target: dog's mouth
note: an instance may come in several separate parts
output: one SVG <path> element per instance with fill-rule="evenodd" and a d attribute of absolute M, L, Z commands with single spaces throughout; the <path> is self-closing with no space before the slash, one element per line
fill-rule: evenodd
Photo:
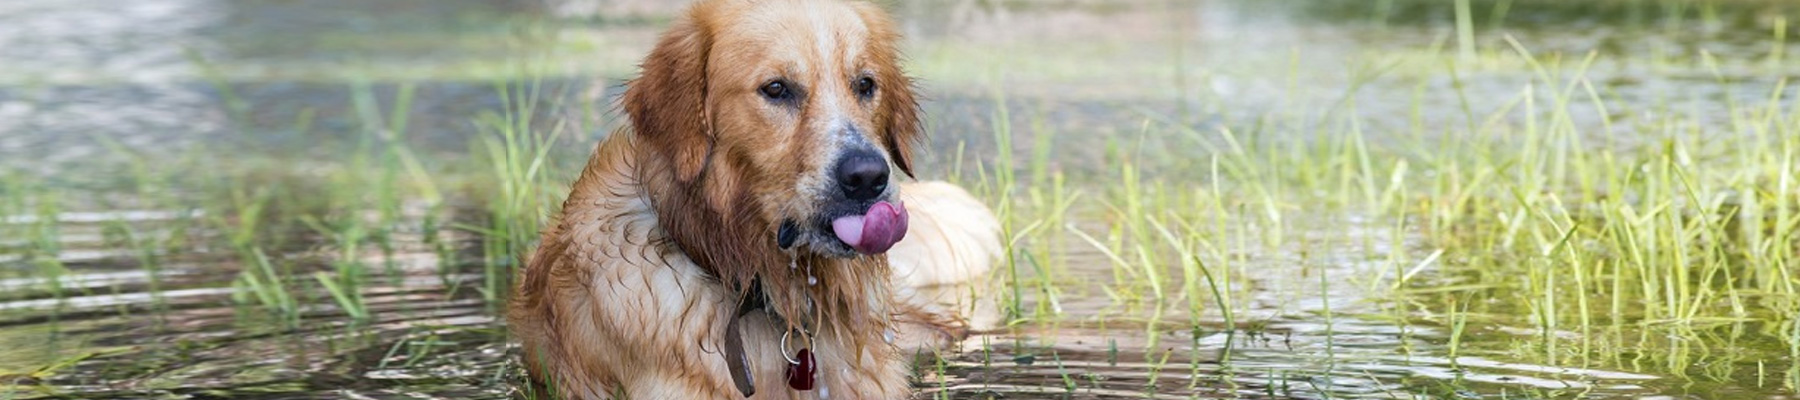
<path fill-rule="evenodd" d="M 903 204 L 884 201 L 878 201 L 867 205 L 835 207 L 804 227 L 790 220 L 783 223 L 777 235 L 778 243 L 784 250 L 798 245 L 803 245 L 822 255 L 845 258 L 885 253 L 904 237 L 908 228 L 908 214 Z"/>

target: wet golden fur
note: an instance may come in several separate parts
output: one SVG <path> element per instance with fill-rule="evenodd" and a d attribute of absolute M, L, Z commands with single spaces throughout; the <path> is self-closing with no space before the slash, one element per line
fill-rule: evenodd
<path fill-rule="evenodd" d="M 696 4 L 663 35 L 621 100 L 632 124 L 601 141 L 576 183 L 559 216 L 527 263 L 508 309 L 509 324 L 524 346 L 524 360 L 533 378 L 566 398 L 711 399 L 742 398 L 730 379 L 720 344 L 748 286 L 760 283 L 768 308 L 743 317 L 743 339 L 759 399 L 812 398 L 827 390 L 834 399 L 902 399 L 909 393 L 906 353 L 883 337 L 897 331 L 907 343 L 926 343 L 960 329 L 958 316 L 910 295 L 917 285 L 961 282 L 984 274 L 999 246 L 993 215 L 961 189 L 942 183 L 900 183 L 897 196 L 919 222 L 891 252 L 908 261 L 891 267 L 887 255 L 840 258 L 777 248 L 775 236 L 781 220 L 819 212 L 807 194 L 817 186 L 837 144 L 820 134 L 851 123 L 901 171 L 911 175 L 910 152 L 921 134 L 911 80 L 900 71 L 896 31 L 883 12 L 869 4 L 816 0 L 708 0 Z M 822 390 L 798 392 L 786 388 L 780 337 L 794 327 L 813 332 Z M 807 101 L 788 110 L 770 105 L 755 92 L 769 74 L 790 76 L 810 86 Z M 844 89 L 858 72 L 869 74 L 880 87 L 871 98 L 859 99 Z"/>

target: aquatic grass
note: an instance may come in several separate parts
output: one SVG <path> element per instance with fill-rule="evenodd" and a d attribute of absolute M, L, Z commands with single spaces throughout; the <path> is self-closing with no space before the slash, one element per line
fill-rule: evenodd
<path fill-rule="evenodd" d="M 1002 249 L 1001 266 L 1006 275 L 1004 280 L 1010 284 L 1011 295 L 1004 302 L 1003 315 L 1008 327 L 1027 321 L 1023 304 L 1025 286 L 1020 273 L 1015 238 L 1015 203 L 1012 199 L 1015 182 L 1013 150 L 1013 138 L 1009 108 L 1004 96 L 996 92 L 995 101 L 996 109 L 991 117 L 995 146 L 1002 151 L 997 152 L 993 166 L 977 165 L 982 178 L 982 186 L 988 197 L 995 199 L 995 214 L 1001 224 Z"/>
<path fill-rule="evenodd" d="M 1449 360 L 1451 368 L 1460 368 L 1460 358 L 1461 346 L 1467 327 L 1468 314 L 1467 309 L 1468 299 L 1452 298 L 1447 308 L 1450 330 L 1447 340 L 1445 357 Z"/>
<path fill-rule="evenodd" d="M 106 222 L 103 234 L 109 237 L 108 242 L 117 247 L 131 250 L 140 269 L 144 270 L 149 282 L 147 290 L 151 297 L 151 307 L 159 312 L 166 309 L 162 292 L 164 284 L 163 254 L 182 248 L 187 229 L 194 223 L 195 216 L 190 212 L 191 206 L 183 206 L 171 188 L 173 179 L 170 175 L 171 169 L 153 168 L 153 161 L 141 153 L 109 136 L 90 132 L 89 137 L 106 149 L 108 153 L 116 159 L 123 160 L 131 175 L 131 185 L 141 208 L 149 210 L 166 210 L 183 212 L 175 218 L 150 229 L 138 229 L 130 221 L 116 220 Z M 160 229 L 161 235 L 155 234 Z"/>
<path fill-rule="evenodd" d="M 385 114 L 374 90 L 366 80 L 350 85 L 350 102 L 362 127 L 354 148 L 348 151 L 344 167 L 334 169 L 328 174 L 324 200 L 329 204 L 317 215 L 300 215 L 298 221 L 335 246 L 335 256 L 329 262 L 333 273 L 315 272 L 312 276 L 330 297 L 353 321 L 362 322 L 371 319 L 362 293 L 371 275 L 364 254 L 366 244 L 378 252 L 390 284 L 398 284 L 403 277 L 394 260 L 396 250 L 393 236 L 405 219 L 405 202 L 416 197 L 427 215 L 441 212 L 442 195 L 430 173 L 405 141 L 414 88 L 412 84 L 401 84 L 393 92 L 393 103 Z M 444 275 L 449 266 L 440 266 L 440 275 Z"/>
<path fill-rule="evenodd" d="M 166 310 L 165 300 L 162 293 L 163 283 L 163 267 L 162 256 L 153 238 L 146 237 L 146 233 L 134 228 L 127 222 L 115 219 L 106 223 L 103 229 L 103 233 L 109 246 L 114 246 L 130 250 L 138 266 L 145 272 L 148 284 L 146 290 L 151 296 L 151 308 L 158 311 Z"/>
<path fill-rule="evenodd" d="M 291 292 L 290 285 L 284 277 L 288 275 L 285 271 L 278 270 L 261 248 L 251 247 L 247 251 L 246 269 L 233 284 L 235 290 L 231 298 L 239 305 L 257 305 L 273 313 L 286 327 L 293 328 L 298 327 L 300 314 L 300 304 Z"/>
<path fill-rule="evenodd" d="M 210 204 L 214 209 L 207 211 L 205 216 L 214 228 L 223 233 L 227 242 L 231 247 L 240 251 L 246 251 L 258 244 L 260 230 L 264 227 L 265 212 L 275 194 L 269 187 L 259 187 L 252 191 L 247 184 L 226 183 L 224 198 Z"/>
<path fill-rule="evenodd" d="M 65 297 L 63 278 L 70 272 L 64 264 L 62 258 L 62 236 L 59 222 L 61 214 L 60 197 L 55 191 L 47 189 L 38 189 L 31 205 L 34 218 L 28 225 L 31 243 L 30 260 L 35 269 L 36 276 L 44 278 L 45 288 L 59 301 Z"/>
<path fill-rule="evenodd" d="M 558 182 L 551 156 L 568 125 L 558 123 L 546 124 L 538 120 L 540 102 L 548 93 L 540 80 L 522 84 L 496 84 L 495 88 L 507 106 L 501 113 L 486 113 L 477 117 L 477 126 L 482 133 L 476 143 L 475 153 L 490 171 L 481 183 L 494 189 L 484 192 L 489 198 L 484 201 L 487 220 L 483 226 L 465 226 L 482 234 L 483 284 L 480 291 L 489 304 L 499 304 L 510 286 L 512 269 L 521 263 L 540 231 L 541 223 L 552 215 L 567 182 Z"/>
<path fill-rule="evenodd" d="M 1155 354 L 1146 354 L 1146 357 L 1151 359 L 1146 360 L 1149 364 L 1148 374 L 1144 388 L 1146 396 L 1153 397 L 1157 392 L 1159 387 L 1159 383 L 1163 370 L 1167 366 L 1169 358 L 1175 353 L 1172 349 L 1163 352 L 1161 358 L 1151 358 Z"/>
<path fill-rule="evenodd" d="M 1110 264 L 1115 283 L 1102 289 L 1117 302 L 1177 303 L 1198 321 L 1207 306 L 1218 306 L 1229 327 L 1243 324 L 1232 315 L 1233 277 L 1249 265 L 1245 257 L 1303 245 L 1285 234 L 1293 207 L 1314 207 L 1327 228 L 1347 224 L 1332 213 L 1351 211 L 1385 223 L 1385 236 L 1363 237 L 1365 257 L 1384 260 L 1386 270 L 1376 278 L 1355 277 L 1380 298 L 1414 304 L 1393 309 L 1403 325 L 1420 316 L 1450 328 L 1447 340 L 1451 359 L 1491 349 L 1488 342 L 1471 349 L 1470 318 L 1520 314 L 1534 333 L 1517 355 L 1536 363 L 1631 368 L 1637 364 L 1605 353 L 1660 344 L 1661 340 L 1611 334 L 1657 329 L 1696 343 L 1712 327 L 1760 321 L 1790 326 L 1797 300 L 1790 271 L 1797 218 L 1793 183 L 1795 142 L 1784 80 L 1762 105 L 1726 101 L 1723 124 L 1707 125 L 1686 110 L 1656 109 L 1658 117 L 1621 122 L 1617 95 L 1603 91 L 1587 73 L 1604 59 L 1592 51 L 1575 57 L 1534 54 L 1518 38 L 1502 37 L 1504 49 L 1528 74 L 1512 97 L 1491 108 L 1477 107 L 1465 91 L 1461 63 L 1451 58 L 1430 76 L 1448 77 L 1458 96 L 1456 123 L 1435 128 L 1414 122 L 1405 141 L 1376 143 L 1366 136 L 1353 100 L 1327 124 L 1272 115 L 1201 129 L 1149 116 L 1204 148 L 1204 155 L 1183 162 L 1153 157 L 1118 158 L 1104 183 L 1077 181 L 1059 192 L 1101 187 L 1100 193 L 1056 214 L 1080 215 L 1051 232 L 1066 234 Z M 1679 374 L 1697 355 L 1691 352 L 1638 353 Z M 1166 186 L 1194 185 L 1193 174 L 1165 173 L 1146 179 L 1140 171 L 1185 171 L 1202 171 L 1203 188 L 1167 192 Z M 1697 62 L 1719 76 L 1724 62 L 1702 52 Z M 1064 265 L 1067 257 L 1045 252 L 1049 261 L 1032 256 L 1030 265 Z M 1018 211 L 1044 210 L 1016 197 L 1002 204 Z M 1340 283 L 1315 275 L 1314 289 L 1323 295 Z M 1700 375 L 1723 379 L 1731 374 L 1714 365 Z M 1443 107 L 1413 103 L 1415 116 Z M 1015 301 L 1025 280 L 1010 279 Z M 1271 140 L 1270 130 L 1301 140 Z M 1328 321 L 1338 304 L 1325 298 Z M 1154 295 L 1164 283 L 1176 291 Z"/>
<path fill-rule="evenodd" d="M 1040 298 L 1035 313 L 1038 318 L 1054 318 L 1065 311 L 1059 299 L 1061 290 L 1058 282 L 1066 266 L 1053 253 L 1065 245 L 1056 228 L 1067 221 L 1069 211 L 1082 197 L 1082 193 L 1067 186 L 1067 177 L 1062 171 L 1051 168 L 1051 159 L 1056 146 L 1058 130 L 1048 127 L 1044 112 L 1033 113 L 1032 124 L 1032 156 L 1028 174 L 1031 178 L 1023 189 L 1026 209 L 1019 214 L 1028 215 L 1034 220 L 1013 234 L 1008 248 L 1020 248 L 1035 273 L 1035 285 Z M 1014 168 L 1003 163 L 1000 168 Z M 1010 154 L 1005 160 L 1012 161 Z"/>
<path fill-rule="evenodd" d="M 322 222 L 316 217 L 302 216 L 301 221 L 321 236 L 326 238 L 336 246 L 336 257 L 329 262 L 335 274 L 316 272 L 313 276 L 347 314 L 359 321 L 367 319 L 363 298 L 360 292 L 367 273 L 364 263 L 360 260 L 362 244 L 371 234 L 361 221 L 362 215 L 352 215 L 333 222 Z"/>
<path fill-rule="evenodd" d="M 1116 210 L 1124 220 L 1141 222 L 1125 225 L 1133 241 L 1136 245 L 1134 249 L 1137 256 L 1136 264 L 1141 268 L 1145 284 L 1151 289 L 1155 301 L 1165 298 L 1160 270 L 1164 267 L 1156 259 L 1159 255 L 1150 245 L 1153 241 L 1147 223 L 1153 223 L 1154 219 L 1147 215 L 1145 200 L 1150 194 L 1146 193 L 1134 167 L 1129 162 L 1120 168 L 1123 196 L 1124 210 Z"/>
<path fill-rule="evenodd" d="M 1022 164 L 1009 151 L 996 155 L 991 163 L 979 163 L 975 166 L 973 183 L 963 172 L 962 160 L 953 163 L 950 181 L 967 183 L 972 192 L 991 201 L 997 218 L 1001 222 L 1002 258 L 997 281 L 1003 284 L 1005 296 L 998 300 L 1008 326 L 1037 321 L 1050 321 L 1064 312 L 1059 300 L 1064 287 L 1060 280 L 1063 258 L 1058 255 L 1060 237 L 1053 235 L 1082 194 L 1067 188 L 1064 174 L 1051 168 L 1049 155 L 1055 146 L 1056 131 L 1047 127 L 1040 112 L 1031 117 L 1031 142 L 1029 162 Z M 1003 95 L 996 93 L 995 112 L 989 117 L 994 127 L 993 140 L 998 148 L 1013 148 L 1015 139 L 1010 108 Z M 1026 290 L 1034 291 L 1034 308 L 1025 306 Z M 1019 176 L 1022 171 L 1029 180 L 1021 181 Z"/>
<path fill-rule="evenodd" d="M 934 361 L 935 372 L 938 377 L 938 392 L 936 398 L 946 400 L 950 399 L 951 392 L 948 390 L 950 375 L 947 371 L 948 367 L 948 361 L 942 357 L 934 357 Z"/>
<path fill-rule="evenodd" d="M 1068 393 L 1073 394 L 1078 390 L 1078 386 L 1077 382 L 1071 374 L 1068 369 L 1065 362 L 1061 358 L 1059 352 L 1052 350 L 1051 352 L 1052 360 L 1056 365 L 1057 374 L 1061 380 L 1063 389 Z"/>
<path fill-rule="evenodd" d="M 1785 55 L 1787 44 L 1787 39 L 1788 21 L 1785 15 L 1779 15 L 1774 17 L 1772 26 L 1773 38 L 1767 58 L 1768 68 L 1774 70 L 1780 68 L 1785 62 Z"/>
<path fill-rule="evenodd" d="M 1454 0 L 1456 34 L 1460 58 L 1465 61 L 1474 60 L 1476 53 L 1476 47 L 1473 30 L 1473 21 L 1470 0 Z"/>
<path fill-rule="evenodd" d="M 393 235 L 405 218 L 406 201 L 416 199 L 425 216 L 421 229 L 432 229 L 432 218 L 443 211 L 443 195 L 431 173 L 412 149 L 406 140 L 416 85 L 402 82 L 394 89 L 393 102 L 385 117 L 368 81 L 359 79 L 351 88 L 352 103 L 364 132 L 360 146 L 367 147 L 355 154 L 375 153 L 376 177 L 363 191 L 375 194 L 373 207 L 377 215 L 371 235 L 382 254 L 384 267 L 393 283 L 397 283 L 402 277 L 394 264 L 395 245 Z M 451 265 L 440 264 L 440 273 Z M 404 187 L 411 187 L 412 192 L 403 192 Z M 428 230 L 427 236 L 436 234 Z"/>
<path fill-rule="evenodd" d="M 1101 253 L 1114 267 L 1115 272 L 1121 271 L 1126 268 L 1131 268 L 1133 264 L 1121 255 L 1121 246 L 1117 245 L 1117 241 L 1104 242 L 1087 233 L 1074 225 L 1067 225 L 1066 229 Z M 1129 282 L 1121 275 L 1115 275 L 1115 281 Z M 1124 290 L 1113 290 L 1108 292 L 1116 295 Z"/>
<path fill-rule="evenodd" d="M 402 348 L 406 349 L 403 362 L 400 367 L 411 367 L 431 356 L 433 349 L 456 344 L 452 342 L 443 340 L 439 334 L 432 330 L 423 330 L 424 334 L 420 335 L 416 332 L 409 332 L 406 338 L 395 342 L 384 356 L 377 368 L 386 368 L 390 361 L 397 355 Z"/>
<path fill-rule="evenodd" d="M 0 170 L 0 220 L 0 233 L 10 238 L 30 238 L 33 230 L 14 219 L 26 215 L 27 192 L 23 180 L 10 171 Z M 0 246 L 7 258 L 0 265 L 22 264 L 30 262 L 30 251 L 32 240 L 25 243 L 8 243 Z M 0 276 L 11 277 L 16 274 L 22 274 L 11 268 L 0 268 Z"/>
<path fill-rule="evenodd" d="M 1460 181 L 1440 182 L 1437 187 L 1491 187 L 1493 197 L 1453 195 L 1459 207 L 1511 210 L 1489 220 L 1505 234 L 1492 237 L 1431 235 L 1450 249 L 1483 249 L 1493 255 L 1475 258 L 1479 264 L 1456 266 L 1458 271 L 1506 271 L 1509 265 L 1523 265 L 1531 283 L 1524 298 L 1535 311 L 1547 360 L 1556 363 L 1558 323 L 1570 319 L 1579 326 L 1585 354 L 1594 328 L 1592 300 L 1603 300 L 1612 324 L 1636 324 L 1639 317 L 1651 323 L 1706 324 L 1748 317 L 1746 286 L 1786 287 L 1782 279 L 1752 278 L 1758 274 L 1783 275 L 1782 268 L 1755 268 L 1762 261 L 1786 265 L 1786 258 L 1757 254 L 1731 255 L 1752 248 L 1774 249 L 1767 241 L 1752 247 L 1736 247 L 1732 238 L 1780 230 L 1734 228 L 1756 204 L 1788 197 L 1744 181 L 1746 175 L 1730 167 L 1748 165 L 1752 176 L 1779 177 L 1792 167 L 1782 156 L 1753 148 L 1782 149 L 1792 140 L 1759 135 L 1735 136 L 1729 150 L 1695 141 L 1700 138 L 1684 133 L 1665 137 L 1636 151 L 1606 146 L 1590 152 L 1573 151 L 1583 146 L 1569 120 L 1575 88 L 1582 88 L 1597 109 L 1607 109 L 1577 69 L 1574 78 L 1563 78 L 1566 89 L 1553 96 L 1549 116 L 1536 111 L 1536 90 L 1522 91 L 1520 103 L 1525 111 L 1521 151 L 1511 156 L 1517 161 L 1491 166 L 1462 161 L 1455 151 L 1429 165 L 1481 172 L 1443 175 Z M 1435 232 L 1467 230 L 1471 221 L 1450 221 L 1467 217 L 1439 211 L 1431 214 Z M 1632 316 L 1623 306 L 1639 295 L 1647 301 L 1643 316 Z M 1695 162 L 1696 155 L 1734 153 L 1748 157 L 1731 160 L 1711 157 L 1706 163 Z M 1605 244 L 1618 258 L 1580 248 L 1577 243 Z M 1626 202 L 1620 191 L 1638 189 L 1646 203 Z M 1539 81 L 1552 86 L 1557 78 L 1539 72 Z M 1676 120 L 1677 132 L 1701 132 Z M 1575 291 L 1559 291 L 1562 282 L 1572 282 Z M 1582 215 L 1596 203 L 1600 215 Z M 1740 118 L 1733 126 L 1757 126 Z M 1521 264 L 1506 262 L 1516 257 L 1531 261 Z M 1516 246 L 1521 238 L 1536 245 Z M 1779 108 L 1765 113 L 1779 116 Z M 1757 217 L 1757 226 L 1769 220 Z M 1604 296 L 1589 296 L 1597 290 Z"/>

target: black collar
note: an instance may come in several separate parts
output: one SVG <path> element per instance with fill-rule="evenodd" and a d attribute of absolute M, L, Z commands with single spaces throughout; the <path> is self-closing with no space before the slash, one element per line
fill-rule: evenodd
<path fill-rule="evenodd" d="M 748 364 L 748 359 L 743 348 L 743 341 L 740 322 L 743 317 L 754 311 L 766 308 L 766 300 L 759 281 L 753 279 L 747 291 L 742 294 L 736 311 L 730 319 L 727 325 L 724 341 L 725 356 L 729 372 L 735 385 L 746 398 L 755 394 L 755 383 Z"/>

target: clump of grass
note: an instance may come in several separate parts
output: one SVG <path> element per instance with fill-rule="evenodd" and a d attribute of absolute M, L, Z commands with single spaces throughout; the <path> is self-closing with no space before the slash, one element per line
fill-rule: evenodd
<path fill-rule="evenodd" d="M 1563 326 L 1575 326 L 1583 338 L 1576 353 L 1595 351 L 1588 340 L 1599 323 L 1627 329 L 1645 325 L 1705 326 L 1744 320 L 1789 321 L 1792 305 L 1762 312 L 1748 305 L 1759 300 L 1790 304 L 1793 290 L 1786 268 L 1792 263 L 1792 193 L 1786 185 L 1793 173 L 1792 154 L 1797 142 L 1776 122 L 1794 119 L 1781 104 L 1786 85 L 1777 85 L 1767 106 L 1726 105 L 1732 118 L 1725 126 L 1702 126 L 1680 113 L 1635 127 L 1644 131 L 1642 143 L 1594 147 L 1593 134 L 1574 124 L 1571 117 L 1582 107 L 1612 108 L 1582 75 L 1593 56 L 1576 66 L 1572 77 L 1558 79 L 1547 74 L 1557 67 L 1538 64 L 1538 78 L 1513 102 L 1519 109 L 1502 109 L 1488 119 L 1521 121 L 1520 125 L 1492 125 L 1447 142 L 1422 164 L 1450 194 L 1426 193 L 1427 209 L 1415 215 L 1431 227 L 1425 238 L 1452 259 L 1467 260 L 1452 268 L 1452 274 L 1482 285 L 1441 295 L 1501 298 L 1528 307 L 1538 330 L 1542 362 L 1558 364 Z M 1514 48 L 1529 61 L 1533 56 L 1514 40 Z M 1535 87 L 1559 87 L 1546 96 Z M 1406 286 L 1439 285 L 1441 281 L 1426 281 Z M 1549 97 L 1550 107 L 1540 106 L 1540 97 Z M 1502 276 L 1525 277 L 1521 280 L 1496 279 Z M 1448 315 L 1467 315 L 1462 309 Z"/>
<path fill-rule="evenodd" d="M 1028 265 L 1054 276 L 1075 276 L 1066 252 L 1026 250 L 1066 235 L 1096 252 L 1113 279 L 1103 287 L 1116 304 L 1138 303 L 1151 314 L 1164 307 L 1180 307 L 1202 326 L 1215 316 L 1234 329 L 1245 324 L 1235 307 L 1251 283 L 1323 298 L 1327 320 L 1340 302 L 1329 293 L 1347 281 L 1363 283 L 1376 300 L 1389 300 L 1400 324 L 1422 319 L 1448 327 L 1450 358 L 1494 351 L 1496 344 L 1470 338 L 1472 316 L 1528 327 L 1535 332 L 1513 355 L 1531 363 L 1637 368 L 1642 363 L 1608 355 L 1637 350 L 1669 372 L 1731 379 L 1724 361 L 1696 367 L 1694 351 L 1656 351 L 1674 340 L 1713 344 L 1710 332 L 1728 328 L 1738 338 L 1747 326 L 1779 326 L 1789 352 L 1754 356 L 1774 360 L 1800 349 L 1792 329 L 1800 302 L 1792 272 L 1800 223 L 1800 197 L 1794 196 L 1800 137 L 1790 128 L 1800 122 L 1784 79 L 1759 103 L 1723 99 L 1716 114 L 1660 108 L 1608 93 L 1587 74 L 1604 59 L 1594 52 L 1574 57 L 1536 55 L 1515 38 L 1502 38 L 1503 47 L 1474 49 L 1478 57 L 1436 54 L 1427 67 L 1406 60 L 1357 81 L 1412 79 L 1449 81 L 1460 103 L 1428 104 L 1415 97 L 1414 115 L 1450 114 L 1442 126 L 1419 123 L 1376 141 L 1363 128 L 1372 124 L 1350 97 L 1322 116 L 1264 115 L 1202 129 L 1146 112 L 1154 137 L 1184 137 L 1204 150 L 1197 157 L 1160 157 L 1115 149 L 1117 163 L 1100 169 L 1113 178 L 1044 184 L 1039 176 L 1066 176 L 1055 167 L 1032 173 L 1029 183 L 1012 178 L 1009 171 L 1045 168 L 1036 153 L 1028 163 L 1015 158 L 1004 106 L 996 121 L 998 154 L 991 183 L 1057 192 L 1028 196 L 989 191 L 1010 221 L 1065 221 L 1015 238 L 1006 281 L 1016 311 L 1033 298 Z M 1343 238 L 1386 267 L 1376 275 L 1304 267 L 1247 273 L 1282 255 L 1344 251 L 1311 248 L 1305 233 L 1366 227 L 1384 234 Z M 1478 107 L 1463 90 L 1462 73 L 1473 62 L 1491 70 L 1503 61 L 1529 72 L 1511 98 L 1492 108 Z M 1725 62 L 1703 52 L 1687 64 L 1708 68 L 1726 86 Z M 1080 192 L 1099 195 L 1067 206 L 1040 207 L 1039 197 L 1075 198 Z M 1292 273 L 1310 278 L 1310 285 L 1289 286 L 1267 276 Z M 1615 120 L 1637 106 L 1653 117 Z M 1670 332 L 1631 339 L 1617 333 L 1650 331 Z M 1459 31 L 1470 25 L 1459 16 Z"/>
<path fill-rule="evenodd" d="M 235 289 L 233 296 L 235 302 L 246 305 L 253 304 L 273 312 L 284 325 L 290 328 L 299 327 L 300 307 L 299 302 L 290 291 L 293 290 L 285 277 L 290 275 L 284 268 L 279 270 L 260 247 L 247 249 L 247 269 L 242 272 L 234 285 Z"/>
<path fill-rule="evenodd" d="M 350 87 L 351 103 L 362 126 L 362 132 L 344 167 L 333 170 L 326 192 L 329 205 L 320 210 L 322 214 L 301 216 L 299 221 L 334 245 L 337 254 L 330 261 L 333 273 L 315 272 L 312 277 L 353 321 L 366 321 L 371 318 L 362 291 L 369 282 L 371 271 L 364 253 L 365 244 L 380 252 L 381 263 L 391 284 L 397 284 L 403 277 L 393 260 L 396 251 L 395 234 L 407 222 L 406 203 L 415 198 L 427 216 L 442 212 L 442 195 L 433 176 L 405 140 L 415 90 L 412 84 L 401 84 L 393 91 L 393 102 L 385 114 L 373 88 L 366 82 L 358 82 Z"/>
<path fill-rule="evenodd" d="M 1003 250 L 1001 265 L 1005 287 L 1002 312 L 1008 325 L 1049 320 L 1062 313 L 1058 276 L 1060 257 L 1051 256 L 1058 245 L 1057 237 L 1045 235 L 1061 224 L 1080 194 L 1066 190 L 1064 175 L 1049 168 L 1049 155 L 1054 146 L 1055 132 L 1045 128 L 1038 119 L 1032 134 L 1032 159 L 1027 170 L 1020 171 L 1017 159 L 1009 152 L 998 153 L 992 164 L 977 165 L 978 180 L 970 189 L 983 198 L 994 199 L 995 214 L 1000 221 Z M 1015 138 L 1010 109 L 1003 96 L 996 95 L 996 110 L 990 119 L 994 127 L 993 138 L 997 147 L 1012 148 Z M 956 167 L 952 168 L 951 181 L 960 184 L 962 152 L 959 147 Z M 1036 299 L 1035 306 L 1028 309 L 1024 303 L 1029 298 Z M 1031 179 L 1026 183 L 1018 178 L 1022 171 Z M 1036 293 L 1028 297 L 1025 293 L 1028 289 Z"/>
<path fill-rule="evenodd" d="M 539 80 L 524 84 L 495 86 L 508 106 L 503 112 L 478 116 L 477 123 L 482 133 L 475 150 L 489 171 L 482 183 L 486 196 L 486 225 L 469 228 L 482 233 L 483 275 L 482 294 L 490 304 L 498 304 L 510 286 L 513 267 L 523 260 L 541 230 L 541 224 L 551 216 L 567 185 L 553 169 L 557 166 L 551 158 L 567 125 L 557 124 L 547 126 L 538 119 L 540 101 L 549 93 Z"/>

